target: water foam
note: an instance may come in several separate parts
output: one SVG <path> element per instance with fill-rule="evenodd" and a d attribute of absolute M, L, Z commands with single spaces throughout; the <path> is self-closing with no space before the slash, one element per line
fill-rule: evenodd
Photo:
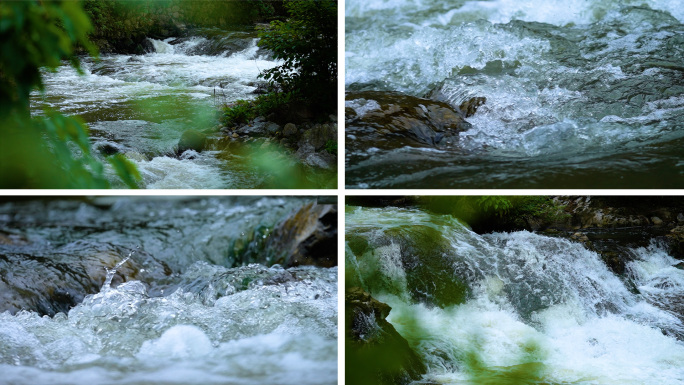
<path fill-rule="evenodd" d="M 410 296 L 380 291 L 372 295 L 393 307 L 388 319 L 415 350 L 423 356 L 429 369 L 424 380 L 448 384 L 516 378 L 533 383 L 616 384 L 645 385 L 654 383 L 677 384 L 684 380 L 684 345 L 674 337 L 682 330 L 682 321 L 666 310 L 650 305 L 668 298 L 680 298 L 684 273 L 672 266 L 677 262 L 656 246 L 636 250 L 639 259 L 628 265 L 644 297 L 629 292 L 621 279 L 608 270 L 597 254 L 574 242 L 523 232 L 480 236 L 468 231 L 448 217 L 426 214 L 418 210 L 348 208 L 346 221 L 347 233 L 366 239 L 372 251 L 357 256 L 347 247 L 348 270 L 359 274 L 365 279 L 401 279 L 401 274 L 391 272 L 397 269 L 411 269 L 401 264 L 400 249 L 391 247 L 396 229 L 410 233 L 413 226 L 419 234 L 423 226 L 437 227 L 453 247 L 443 258 L 463 259 L 471 267 L 457 279 L 470 281 L 471 294 L 464 304 L 439 307 L 409 300 Z"/>

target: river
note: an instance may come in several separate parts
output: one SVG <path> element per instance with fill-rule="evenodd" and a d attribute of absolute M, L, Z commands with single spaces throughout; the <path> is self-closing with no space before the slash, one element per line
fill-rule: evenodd
<path fill-rule="evenodd" d="M 396 91 L 418 97 L 433 94 L 455 107 L 470 97 L 487 97 L 486 103 L 468 120 L 473 126 L 458 134 L 457 142 L 450 146 L 403 146 L 388 150 L 367 145 L 360 151 L 346 151 L 346 184 L 352 188 L 559 188 L 683 188 L 684 163 L 681 158 L 684 133 L 684 12 L 678 0 L 580 0 L 524 1 L 351 0 L 346 3 L 346 91 Z M 365 129 L 347 121 L 347 148 L 359 140 Z M 347 107 L 358 109 L 360 101 L 348 96 Z"/>
<path fill-rule="evenodd" d="M 684 271 L 674 266 L 680 263 L 655 241 L 631 250 L 632 260 L 627 263 L 624 274 L 618 275 L 609 269 L 597 254 L 578 242 L 527 232 L 476 234 L 450 215 L 438 215 L 417 209 L 346 207 L 346 266 L 347 286 L 359 286 L 392 308 L 387 319 L 426 363 L 427 372 L 417 384 L 547 384 L 618 385 L 684 384 L 684 309 L 681 299 L 684 294 Z"/>
<path fill-rule="evenodd" d="M 32 98 L 32 107 L 38 112 L 48 108 L 55 109 L 66 115 L 80 115 L 90 127 L 92 145 L 100 159 L 113 153 L 124 154 L 135 163 L 142 176 L 142 187 L 152 189 L 212 189 L 293 187 L 272 182 L 274 170 L 267 167 L 260 167 L 259 152 L 231 150 L 220 143 L 223 134 L 212 134 L 208 150 L 198 153 L 191 150 L 179 157 L 175 150 L 182 133 L 189 129 L 202 131 L 214 128 L 218 123 L 218 106 L 241 99 L 252 99 L 260 81 L 257 77 L 260 72 L 280 64 L 269 53 L 259 49 L 255 30 L 239 30 L 199 29 L 187 38 L 150 39 L 151 52 L 141 55 L 102 54 L 99 61 L 86 57 L 82 58 L 83 76 L 65 63 L 55 73 L 44 71 L 43 76 L 46 90 L 43 96 L 36 92 Z M 314 173 L 302 168 L 293 157 L 283 155 L 279 158 L 270 160 L 282 166 L 281 173 Z M 123 187 L 112 170 L 108 169 L 108 178 L 114 187 Z"/>
<path fill-rule="evenodd" d="M 11 384 L 337 384 L 337 267 L 289 266 L 277 264 L 283 250 L 292 250 L 295 235 L 301 236 L 307 219 L 334 213 L 335 203 L 313 198 L 214 197 L 200 198 L 100 198 L 91 199 L 1 200 L 0 211 L 0 383 Z M 298 224 L 294 233 L 287 224 Z"/>

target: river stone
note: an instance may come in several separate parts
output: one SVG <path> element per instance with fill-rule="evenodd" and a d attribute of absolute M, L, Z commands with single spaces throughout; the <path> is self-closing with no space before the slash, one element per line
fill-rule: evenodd
<path fill-rule="evenodd" d="M 337 210 L 335 205 L 312 203 L 304 206 L 281 223 L 277 224 L 272 232 L 266 245 L 266 249 L 276 251 L 282 255 L 276 262 L 286 267 L 305 265 L 312 265 L 324 267 L 337 266 Z"/>
<path fill-rule="evenodd" d="M 142 250 L 133 251 L 115 246 L 104 244 L 89 244 L 78 241 L 60 247 L 49 253 L 38 251 L 28 245 L 24 252 L 0 252 L 0 274 L 3 278 L 0 282 L 0 312 L 8 311 L 13 314 L 23 309 L 37 312 L 42 315 L 54 316 L 58 312 L 67 313 L 70 309 L 83 300 L 86 295 L 99 292 L 105 280 L 107 272 L 105 268 L 111 269 L 128 255 L 132 255 L 130 259 L 117 269 L 112 281 L 112 287 L 131 280 L 138 280 L 148 285 L 158 281 L 171 274 L 169 267 Z M 151 294 L 158 294 L 157 289 L 152 289 Z"/>
<path fill-rule="evenodd" d="M 191 129 L 185 131 L 182 135 L 178 143 L 178 147 L 177 154 L 180 155 L 185 151 L 190 149 L 199 152 L 203 151 L 205 147 L 206 141 L 206 135 L 196 130 Z"/>
<path fill-rule="evenodd" d="M 400 148 L 405 146 L 422 147 L 444 147 L 457 143 L 459 133 L 470 128 L 470 124 L 464 120 L 464 116 L 462 112 L 446 103 L 407 95 L 396 92 L 366 91 L 346 94 L 347 104 L 345 116 L 347 137 L 352 139 L 346 141 L 349 151 L 364 151 L 370 148 L 389 149 Z"/>
<path fill-rule="evenodd" d="M 347 371 L 346 382 L 358 384 L 372 383 L 382 385 L 408 384 L 421 378 L 427 370 L 419 355 L 410 347 L 408 343 L 385 318 L 389 315 L 391 310 L 390 306 L 375 299 L 361 288 L 351 286 L 345 293 L 346 343 L 346 365 L 354 370 Z"/>
<path fill-rule="evenodd" d="M 292 123 L 289 123 L 285 125 L 283 129 L 283 135 L 287 137 L 291 136 L 296 135 L 298 131 L 296 125 Z"/>
<path fill-rule="evenodd" d="M 250 124 L 244 125 L 236 129 L 235 132 L 240 135 L 244 135 L 252 137 L 267 137 L 272 135 L 276 133 L 280 127 L 275 123 L 267 121 L 255 120 Z"/>
<path fill-rule="evenodd" d="M 337 139 L 337 131 L 335 127 L 328 124 L 317 124 L 303 133 L 302 138 L 299 143 L 299 148 L 309 145 L 313 147 L 314 151 L 319 151 L 323 149 L 328 141 L 335 140 Z"/>

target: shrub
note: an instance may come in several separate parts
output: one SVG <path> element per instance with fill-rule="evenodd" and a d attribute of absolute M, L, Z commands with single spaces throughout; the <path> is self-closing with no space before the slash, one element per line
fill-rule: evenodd
<path fill-rule="evenodd" d="M 273 52 L 274 57 L 285 62 L 281 65 L 265 71 L 260 76 L 268 80 L 272 87 L 277 87 L 286 92 L 296 92 L 298 96 L 316 105 L 334 108 L 337 92 L 337 2 L 333 0 L 293 0 L 284 2 L 290 18 L 285 21 L 273 21 L 269 29 L 261 31 L 259 45 Z"/>
<path fill-rule="evenodd" d="M 54 71 L 66 59 L 80 72 L 79 60 L 74 54 L 77 43 L 96 55 L 96 50 L 86 37 L 92 26 L 78 1 L 40 1 L 0 2 L 0 39 L 3 43 L 0 52 L 0 152 L 0 188 L 105 188 L 110 186 L 105 178 L 103 165 L 92 155 L 87 128 L 80 119 L 67 117 L 55 112 L 47 111 L 47 116 L 31 118 L 29 97 L 33 89 L 43 90 L 41 66 Z M 127 185 L 134 187 L 139 176 L 132 164 L 119 157 L 112 159 L 111 164 Z"/>

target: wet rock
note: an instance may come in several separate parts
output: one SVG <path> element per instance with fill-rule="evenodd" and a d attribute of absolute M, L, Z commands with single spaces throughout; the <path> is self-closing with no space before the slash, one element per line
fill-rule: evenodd
<path fill-rule="evenodd" d="M 97 293 L 103 285 L 107 272 L 104 268 L 111 269 L 133 251 L 103 244 L 92 245 L 81 242 L 75 242 L 61 247 L 50 253 L 38 252 L 29 245 L 18 252 L 16 246 L 11 253 L 0 250 L 0 274 L 3 278 L 0 282 L 0 312 L 8 311 L 13 314 L 21 310 L 35 311 L 42 315 L 54 316 L 58 312 L 67 313 L 70 308 L 81 302 L 86 295 Z M 148 254 L 137 250 L 128 261 L 118 269 L 112 281 L 112 286 L 131 280 L 138 280 L 148 283 L 160 281 L 163 277 L 171 274 L 171 270 L 163 263 L 158 261 Z"/>
<path fill-rule="evenodd" d="M 121 152 L 123 150 L 116 145 L 117 144 L 108 143 L 103 143 L 96 145 L 96 147 L 97 151 L 104 155 L 108 156 L 117 154 Z"/>
<path fill-rule="evenodd" d="M 417 146 L 442 147 L 455 144 L 458 140 L 458 133 L 469 129 L 471 125 L 464 120 L 465 116 L 462 112 L 446 103 L 411 96 L 395 92 L 367 91 L 347 94 L 345 121 L 346 121 L 347 146 L 350 151 L 362 151 L 372 147 L 383 149 L 390 149 L 408 146 Z"/>
<path fill-rule="evenodd" d="M 337 139 L 337 131 L 335 125 L 323 124 L 317 124 L 304 132 L 299 143 L 299 148 L 309 145 L 313 147 L 314 151 L 321 151 L 329 141 Z"/>
<path fill-rule="evenodd" d="M 305 155 L 299 156 L 299 152 L 298 155 L 300 160 L 306 165 L 311 167 L 323 169 L 328 170 L 333 170 L 336 168 L 337 158 L 333 155 L 324 151 L 320 152 L 310 152 Z"/>
<path fill-rule="evenodd" d="M 465 117 L 469 117 L 475 114 L 478 108 L 486 102 L 486 97 L 475 97 L 470 99 L 463 102 L 458 108 L 465 114 Z"/>
<path fill-rule="evenodd" d="M 256 119 L 250 123 L 237 128 L 234 132 L 239 135 L 243 135 L 253 137 L 267 137 L 272 135 L 276 133 L 280 127 L 275 123 L 263 120 L 261 119 Z"/>
<path fill-rule="evenodd" d="M 669 247 L 669 251 L 672 256 L 678 259 L 684 259 L 684 226 L 678 226 L 672 229 L 671 229 L 669 234 L 667 234 L 666 239 Z"/>
<path fill-rule="evenodd" d="M 346 362 L 348 367 L 353 369 L 346 372 L 346 383 L 361 384 L 407 384 L 420 379 L 427 369 L 419 356 L 411 348 L 407 342 L 386 319 L 392 309 L 388 305 L 376 300 L 368 293 L 357 287 L 350 287 L 345 293 L 346 341 Z"/>
<path fill-rule="evenodd" d="M 185 131 L 182 135 L 178 143 L 177 155 L 180 155 L 187 150 L 193 150 L 197 152 L 200 152 L 204 150 L 207 138 L 206 135 L 196 130 L 191 129 Z"/>
<path fill-rule="evenodd" d="M 337 210 L 335 205 L 325 204 L 311 204 L 304 206 L 291 216 L 276 226 L 270 236 L 266 248 L 272 250 L 277 251 L 282 255 L 276 262 L 286 267 L 305 265 L 313 265 L 325 267 L 337 266 Z"/>
<path fill-rule="evenodd" d="M 289 123 L 285 125 L 283 129 L 283 136 L 287 137 L 295 135 L 298 133 L 297 127 L 293 123 Z"/>
<path fill-rule="evenodd" d="M 395 263 L 405 272 L 405 283 L 394 286 L 386 285 L 393 279 L 376 266 L 372 265 L 371 259 L 359 258 L 359 269 L 364 270 L 377 271 L 376 279 L 371 282 L 365 282 L 366 288 L 372 292 L 382 292 L 402 296 L 407 290 L 413 301 L 423 303 L 428 306 L 444 308 L 450 306 L 464 303 L 469 294 L 469 289 L 466 282 L 458 278 L 468 276 L 470 268 L 462 261 L 458 261 L 448 257 L 452 246 L 441 234 L 437 229 L 421 225 L 414 225 L 389 229 L 371 245 L 359 239 L 357 235 L 351 233 L 345 235 L 346 241 L 354 255 L 361 256 L 371 253 L 399 253 L 400 259 Z"/>

